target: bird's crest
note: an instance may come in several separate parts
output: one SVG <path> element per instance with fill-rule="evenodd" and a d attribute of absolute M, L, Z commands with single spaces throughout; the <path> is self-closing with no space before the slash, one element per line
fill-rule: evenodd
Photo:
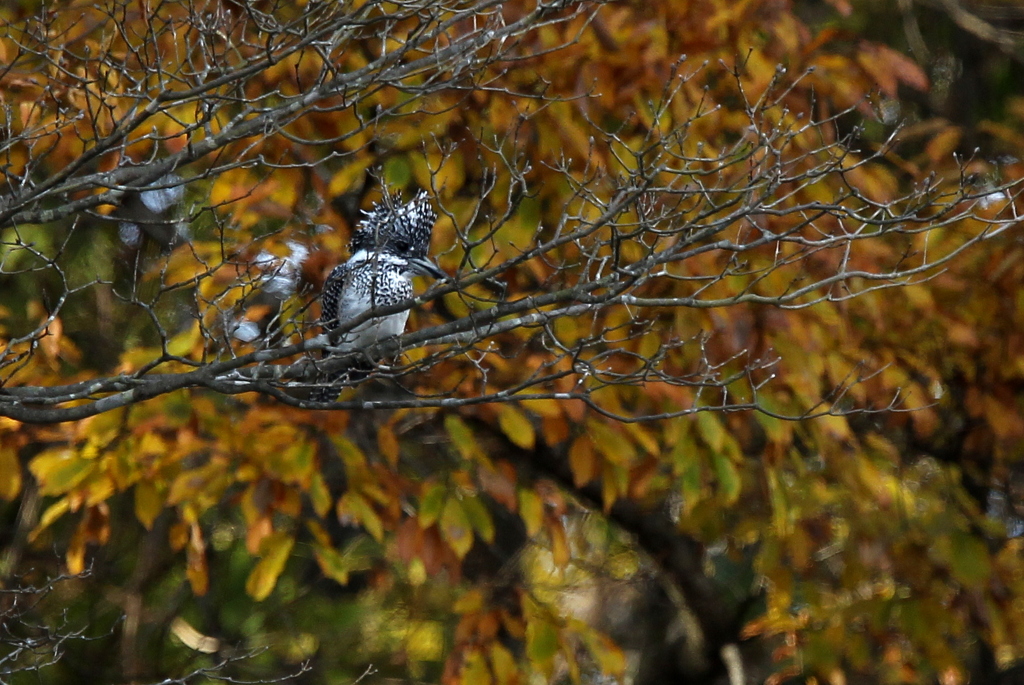
<path fill-rule="evenodd" d="M 352 236 L 350 250 L 353 255 L 362 250 L 370 252 L 385 252 L 409 258 L 424 258 L 428 252 L 432 228 L 437 219 L 437 213 L 430 205 L 426 191 L 421 190 L 410 202 L 403 204 L 399 193 L 385 193 L 384 198 L 365 213 L 365 218 Z"/>

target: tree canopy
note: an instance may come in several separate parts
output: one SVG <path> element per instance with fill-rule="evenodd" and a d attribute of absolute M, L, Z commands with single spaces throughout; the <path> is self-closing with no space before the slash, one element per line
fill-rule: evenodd
<path fill-rule="evenodd" d="M 989 119 L 962 121 L 925 107 L 938 71 L 850 25 L 874 11 L 834 1 L 827 20 L 788 2 L 363 1 L 89 1 L 52 8 L 27 2 L 0 9 L 0 594 L 0 675 L 63 682 L 197 680 L 208 674 L 327 683 L 396 678 L 457 683 L 596 682 L 963 682 L 1008 674 L 1024 656 L 1024 575 L 1021 570 L 1022 304 L 1021 188 L 1024 111 L 1011 92 Z M 409 310 L 407 333 L 379 344 L 372 373 L 348 376 L 336 402 L 314 402 L 309 392 L 360 354 L 334 354 L 320 324 L 319 292 L 367 210 L 387 192 L 409 198 L 422 188 L 439 214 L 430 253 L 449 279 L 419 286 L 417 297 L 341 324 L 347 331 L 373 316 Z"/>

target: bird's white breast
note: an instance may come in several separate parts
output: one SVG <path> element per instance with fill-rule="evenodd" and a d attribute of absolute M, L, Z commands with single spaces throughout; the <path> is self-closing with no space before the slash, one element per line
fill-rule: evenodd
<path fill-rule="evenodd" d="M 413 289 L 410 276 L 404 271 L 405 262 L 389 255 L 370 256 L 361 249 L 350 258 L 345 284 L 338 307 L 338 321 L 343 323 L 354 318 L 375 307 L 383 307 L 399 303 L 412 297 Z M 410 312 L 406 310 L 385 316 L 370 318 L 342 336 L 338 346 L 345 351 L 369 347 L 380 341 L 403 333 Z"/>

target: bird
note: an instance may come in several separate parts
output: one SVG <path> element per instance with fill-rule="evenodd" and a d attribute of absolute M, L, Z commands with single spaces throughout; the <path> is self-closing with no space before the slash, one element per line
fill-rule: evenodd
<path fill-rule="evenodd" d="M 380 341 L 403 333 L 409 314 L 409 309 L 383 316 L 370 318 L 348 331 L 338 334 L 334 330 L 370 310 L 395 304 L 410 299 L 413 294 L 413 276 L 423 275 L 443 280 L 447 277 L 427 256 L 432 230 L 437 218 L 426 192 L 421 190 L 407 203 L 402 203 L 400 194 L 385 193 L 384 198 L 369 210 L 351 238 L 349 259 L 335 267 L 326 280 L 321 295 L 321 325 L 326 331 L 335 351 L 367 350 Z M 318 401 L 334 401 L 339 390 L 334 383 L 345 374 L 334 375 L 313 392 L 311 399 Z"/>

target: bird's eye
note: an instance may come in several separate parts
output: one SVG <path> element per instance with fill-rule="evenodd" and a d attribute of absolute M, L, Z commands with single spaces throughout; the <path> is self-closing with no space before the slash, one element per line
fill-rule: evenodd
<path fill-rule="evenodd" d="M 410 248 L 409 242 L 402 240 L 396 242 L 396 247 L 399 252 L 403 253 L 407 252 Z"/>

